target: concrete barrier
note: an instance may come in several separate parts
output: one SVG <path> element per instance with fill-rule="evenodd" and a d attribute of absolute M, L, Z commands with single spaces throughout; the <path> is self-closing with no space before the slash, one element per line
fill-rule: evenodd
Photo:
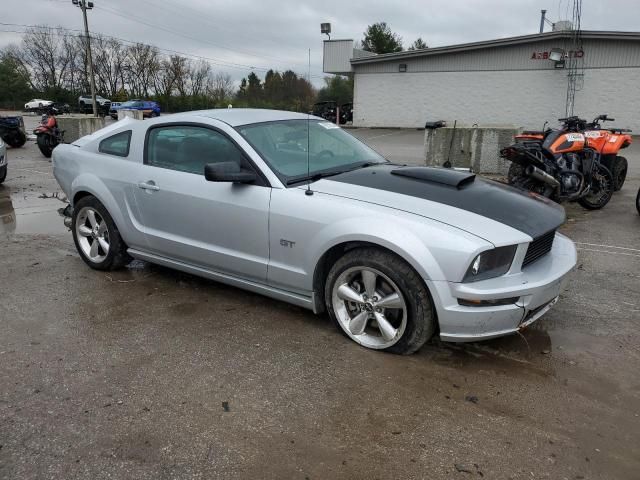
<path fill-rule="evenodd" d="M 120 109 L 116 112 L 118 112 L 118 121 L 119 121 L 125 118 L 132 118 L 136 120 L 143 120 L 143 111 L 141 110 Z"/>
<path fill-rule="evenodd" d="M 499 174 L 503 175 L 507 173 L 510 162 L 500 158 L 499 151 L 513 142 L 514 135 L 520 133 L 521 129 L 513 126 L 497 127 L 476 127 L 456 126 L 455 131 L 453 127 L 447 127 L 430 130 L 425 129 L 425 154 L 426 164 L 430 166 L 441 166 L 449 159 L 453 168 L 470 168 L 476 173 Z"/>
<path fill-rule="evenodd" d="M 57 116 L 56 118 L 60 129 L 65 131 L 64 137 L 65 143 L 71 143 L 84 136 L 91 134 L 105 126 L 105 120 L 103 117 L 83 116 L 66 116 Z"/>

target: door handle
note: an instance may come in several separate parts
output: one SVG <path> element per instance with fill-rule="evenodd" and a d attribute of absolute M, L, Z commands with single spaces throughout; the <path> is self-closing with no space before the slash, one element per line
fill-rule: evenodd
<path fill-rule="evenodd" d="M 138 187 L 145 190 L 154 191 L 158 191 L 159 187 L 152 181 L 147 181 L 149 182 L 142 182 L 138 183 Z"/>

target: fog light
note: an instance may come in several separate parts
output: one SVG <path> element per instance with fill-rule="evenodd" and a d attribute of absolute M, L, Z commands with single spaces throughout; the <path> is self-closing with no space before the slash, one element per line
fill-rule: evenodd
<path fill-rule="evenodd" d="M 501 306 L 515 304 L 519 299 L 521 297 L 509 297 L 509 298 L 486 300 L 464 299 L 459 298 L 458 301 L 459 305 L 463 306 L 472 307 Z"/>

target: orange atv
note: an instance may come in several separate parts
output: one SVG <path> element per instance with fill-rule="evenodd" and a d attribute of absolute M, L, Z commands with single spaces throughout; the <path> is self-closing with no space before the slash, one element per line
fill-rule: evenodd
<path fill-rule="evenodd" d="M 613 193 L 613 178 L 610 172 L 600 161 L 601 154 L 587 145 L 587 140 L 582 132 L 588 123 L 576 116 L 559 120 L 563 123 L 560 129 L 548 129 L 536 132 L 524 132 L 516 137 L 515 143 L 501 150 L 501 157 L 512 162 L 509 171 L 509 183 L 515 187 L 547 197 L 557 202 L 569 202 L 576 201 L 588 209 L 600 209 L 608 203 Z"/>
<path fill-rule="evenodd" d="M 631 130 L 616 128 L 602 128 L 600 122 L 611 121 L 616 121 L 605 114 L 597 117 L 590 123 L 576 117 L 569 117 L 570 122 L 565 122 L 562 129 L 566 131 L 582 132 L 586 140 L 586 147 L 593 149 L 600 155 L 600 163 L 610 171 L 614 182 L 614 190 L 617 191 L 621 189 L 626 179 L 628 164 L 627 159 L 619 155 L 620 150 L 629 146 L 632 141 Z M 514 137 L 516 142 L 538 141 L 542 142 L 551 129 L 542 130 L 544 131 L 525 131 Z M 514 173 L 510 171 L 510 176 Z"/>

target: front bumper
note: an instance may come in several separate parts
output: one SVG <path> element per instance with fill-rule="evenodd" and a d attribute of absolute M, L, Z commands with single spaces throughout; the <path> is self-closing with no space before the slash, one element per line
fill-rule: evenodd
<path fill-rule="evenodd" d="M 440 328 L 440 336 L 443 341 L 462 342 L 490 339 L 511 334 L 523 329 L 546 313 L 556 302 L 566 283 L 569 272 L 574 268 L 577 260 L 577 254 L 575 246 L 571 240 L 560 234 L 556 235 L 551 252 L 518 273 L 505 275 L 497 278 L 471 283 L 459 283 L 443 281 L 430 281 L 429 285 L 432 291 Z M 496 300 L 513 297 L 519 298 L 516 303 L 500 306 L 463 306 L 458 303 L 458 298 L 478 300 Z"/>

